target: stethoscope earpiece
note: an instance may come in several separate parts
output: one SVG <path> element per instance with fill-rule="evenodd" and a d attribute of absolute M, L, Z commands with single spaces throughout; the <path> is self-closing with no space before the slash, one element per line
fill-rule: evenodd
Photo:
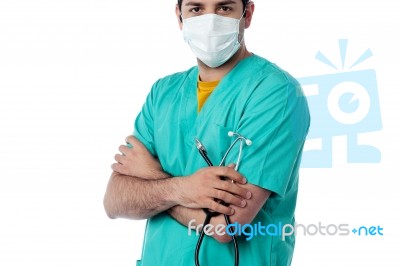
<path fill-rule="evenodd" d="M 232 137 L 236 135 L 239 138 L 237 139 L 244 140 L 247 146 L 248 146 L 252 145 L 252 141 L 251 140 L 244 137 L 238 133 L 232 132 L 234 131 L 229 131 L 228 134 L 229 137 Z"/>

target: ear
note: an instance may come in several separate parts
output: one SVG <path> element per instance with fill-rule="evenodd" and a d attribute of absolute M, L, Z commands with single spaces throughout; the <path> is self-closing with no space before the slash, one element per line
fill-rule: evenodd
<path fill-rule="evenodd" d="M 246 8 L 245 17 L 245 27 L 246 29 L 250 27 L 253 15 L 255 8 L 254 2 L 252 1 L 251 1 L 247 4 Z"/>
<path fill-rule="evenodd" d="M 179 6 L 177 3 L 175 11 L 176 15 L 179 25 L 180 29 L 182 30 L 183 25 L 182 21 L 182 17 L 181 12 L 179 8 Z"/>

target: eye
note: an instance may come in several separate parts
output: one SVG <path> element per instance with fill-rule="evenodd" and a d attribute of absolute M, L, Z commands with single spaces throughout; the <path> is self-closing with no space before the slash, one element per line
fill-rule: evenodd
<path fill-rule="evenodd" d="M 197 14 L 200 13 L 201 9 L 200 7 L 196 7 L 192 8 L 188 11 L 191 13 Z"/>
<path fill-rule="evenodd" d="M 228 6 L 222 6 L 218 8 L 218 11 L 222 13 L 228 13 L 232 11 L 232 8 Z"/>

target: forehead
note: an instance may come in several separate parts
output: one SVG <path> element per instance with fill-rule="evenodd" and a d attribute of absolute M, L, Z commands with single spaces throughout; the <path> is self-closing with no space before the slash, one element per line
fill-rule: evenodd
<path fill-rule="evenodd" d="M 238 4 L 242 3 L 242 0 L 182 0 L 182 5 L 214 5 L 231 4 Z"/>

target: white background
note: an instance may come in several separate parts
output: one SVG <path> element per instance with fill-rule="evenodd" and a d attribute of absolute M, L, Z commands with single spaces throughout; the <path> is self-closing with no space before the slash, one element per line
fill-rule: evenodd
<path fill-rule="evenodd" d="M 187 69 L 196 62 L 182 38 L 174 15 L 175 1 L 75 0 L 0 0 L 0 265 L 133 265 L 140 256 L 145 221 L 109 220 L 103 211 L 102 200 L 114 155 L 126 136 L 132 132 L 134 120 L 153 82 L 162 76 Z M 354 60 L 369 47 L 375 55 L 356 69 L 376 69 L 383 124 L 382 131 L 361 136 L 360 140 L 380 148 L 383 161 L 379 164 L 347 164 L 345 157 L 345 137 L 334 138 L 334 164 L 332 169 L 302 169 L 296 220 L 301 223 L 345 223 L 354 226 L 380 226 L 384 228 L 384 236 L 357 237 L 352 235 L 345 237 L 298 237 L 293 266 L 346 265 L 399 265 L 399 233 L 400 215 L 398 185 L 399 134 L 398 123 L 400 82 L 399 78 L 399 2 L 391 0 L 262 1 L 258 0 L 253 24 L 246 34 L 246 43 L 250 50 L 273 61 L 296 77 L 314 76 L 336 72 L 313 58 L 318 50 L 325 53 L 335 64 L 340 64 L 337 39 L 349 39 L 349 60 Z"/>

